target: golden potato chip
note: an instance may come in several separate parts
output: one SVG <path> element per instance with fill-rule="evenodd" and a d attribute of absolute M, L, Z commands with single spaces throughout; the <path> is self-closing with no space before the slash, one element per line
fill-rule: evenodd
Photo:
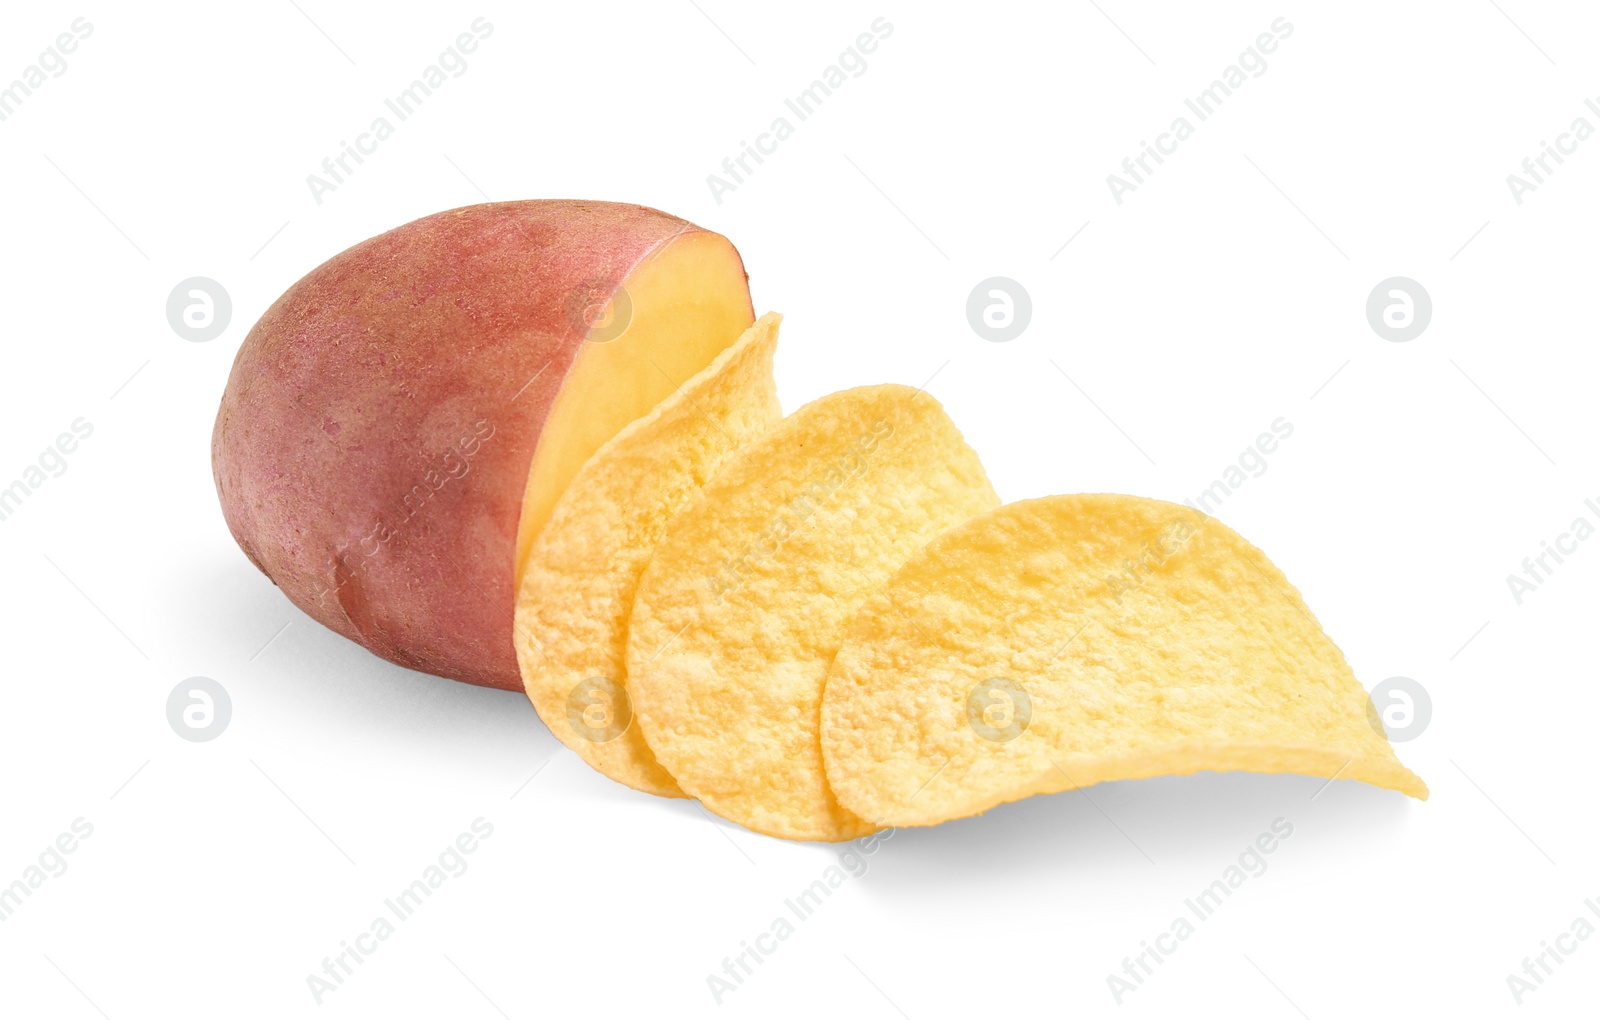
<path fill-rule="evenodd" d="M 858 605 L 869 591 L 934 535 L 999 503 L 977 457 L 933 397 L 906 387 L 887 384 L 835 393 L 807 405 L 744 448 L 669 526 L 640 582 L 629 628 L 625 685 L 641 728 L 657 759 L 689 793 L 719 814 L 761 833 L 796 839 L 844 840 L 869 832 L 876 826 L 841 809 L 826 786 L 819 743 L 818 714 L 825 672 Z"/>
<path fill-rule="evenodd" d="M 1354 779 L 1426 798 L 1423 781 L 1398 762 L 1385 736 L 1368 722 L 1367 695 L 1295 590 L 1265 555 L 1217 520 L 1184 506 L 1131 496 L 1079 495 L 1030 499 L 973 519 L 930 542 L 864 604 L 829 672 L 822 709 L 822 746 L 830 785 L 844 808 L 885 825 L 925 825 L 976 814 L 1003 802 L 1115 780 L 1212 770 L 1287 772 Z"/>
<path fill-rule="evenodd" d="M 624 661 L 626 628 L 637 582 L 669 519 L 684 507 L 733 452 L 781 418 L 772 371 L 780 315 L 769 313 L 663 402 L 604 444 L 578 471 L 533 542 L 515 606 L 515 643 L 526 692 L 550 730 L 599 772 L 636 789 L 668 796 L 683 796 L 673 778 L 657 764 L 635 725 L 626 695 Z"/>

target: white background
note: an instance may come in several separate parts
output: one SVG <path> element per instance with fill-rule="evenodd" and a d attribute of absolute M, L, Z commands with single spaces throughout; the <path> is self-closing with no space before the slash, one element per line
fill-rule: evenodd
<path fill-rule="evenodd" d="M 5 645 L 0 885 L 11 883 L 79 816 L 94 832 L 0 929 L 0 1013 L 16 1017 L 685 1015 L 931 1017 L 978 1013 L 1083 1016 L 1571 1015 L 1600 992 L 1600 938 L 1587 942 L 1518 1008 L 1505 981 L 1597 898 L 1595 621 L 1600 541 L 1588 542 L 1518 606 L 1505 580 L 1600 497 L 1595 446 L 1594 232 L 1600 140 L 1589 140 L 1519 206 L 1505 180 L 1600 96 L 1595 11 L 1534 0 L 1428 5 L 1233 4 L 1225 13 L 1113 3 L 772 7 L 708 0 L 614 6 L 281 3 L 9 5 L 0 26 L 0 83 L 19 73 L 80 15 L 94 34 L 0 126 L 0 276 L 4 289 L 0 486 L 12 482 L 79 416 L 95 432 L 0 530 Z M 219 513 L 208 464 L 211 423 L 230 363 L 248 326 L 287 285 L 337 250 L 417 216 L 486 199 L 592 197 L 656 205 L 729 235 L 745 256 L 757 308 L 787 315 L 777 369 L 785 409 L 852 384 L 929 381 L 1009 499 L 1076 490 L 1195 497 L 1280 415 L 1295 433 L 1217 512 L 1286 570 L 1367 685 L 1407 675 L 1432 693 L 1432 725 L 1397 751 L 1433 788 L 1428 803 L 1343 781 L 1228 774 L 1122 783 L 1020 803 L 933 829 L 899 831 L 719 1008 L 706 980 L 836 859 L 837 847 L 781 843 L 609 783 L 554 741 L 521 695 L 462 686 L 390 666 L 306 619 L 234 547 Z M 495 28 L 468 63 L 320 206 L 305 180 L 480 15 Z M 495 827 L 468 863 L 319 1007 L 305 982 L 479 816 Z M 1105 181 L 1280 16 L 1294 34 L 1140 189 L 1115 203 Z M 1279 816 L 1295 835 L 1120 1007 L 1106 982 Z M 894 33 L 744 184 L 717 204 L 705 181 L 881 15 Z M 990 344 L 969 329 L 963 307 L 976 281 L 999 274 L 1028 288 L 1035 315 L 1019 340 Z M 1433 297 L 1433 322 L 1411 343 L 1386 342 L 1365 321 L 1367 293 L 1394 274 L 1417 279 Z M 217 341 L 186 343 L 166 323 L 167 293 L 196 274 L 228 288 L 234 321 Z M 165 719 L 169 690 L 198 674 L 231 693 L 232 725 L 210 744 L 179 740 Z"/>

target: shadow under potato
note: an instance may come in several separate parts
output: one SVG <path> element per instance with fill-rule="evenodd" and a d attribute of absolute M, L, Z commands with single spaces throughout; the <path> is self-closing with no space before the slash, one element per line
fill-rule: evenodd
<path fill-rule="evenodd" d="M 322 626 L 293 605 L 280 590 L 239 556 L 205 570 L 206 576 L 184 579 L 181 588 L 197 593 L 192 603 L 178 607 L 215 655 L 215 664 L 206 667 L 214 678 L 254 703 L 260 725 L 288 731 L 298 741 L 360 747 L 366 753 L 402 756 L 470 767 L 474 780 L 503 782 L 508 796 L 532 769 L 560 749 L 523 693 L 469 685 L 396 666 Z"/>

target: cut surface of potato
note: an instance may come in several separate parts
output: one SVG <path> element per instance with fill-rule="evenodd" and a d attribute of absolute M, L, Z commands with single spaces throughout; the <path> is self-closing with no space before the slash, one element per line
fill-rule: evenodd
<path fill-rule="evenodd" d="M 740 256 L 722 236 L 692 228 L 670 239 L 631 270 L 613 291 L 598 285 L 591 297 L 597 304 L 584 314 L 592 325 L 551 408 L 530 468 L 518 528 L 518 585 L 530 546 L 576 473 L 605 442 L 671 395 L 682 382 L 702 370 L 753 322 Z"/>

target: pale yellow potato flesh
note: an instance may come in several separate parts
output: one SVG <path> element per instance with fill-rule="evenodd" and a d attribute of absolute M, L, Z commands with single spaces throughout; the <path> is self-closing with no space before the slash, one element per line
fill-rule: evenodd
<path fill-rule="evenodd" d="M 718 234 L 689 229 L 667 242 L 629 273 L 615 297 L 608 301 L 572 365 L 545 422 L 529 470 L 518 524 L 515 580 L 520 585 L 531 543 L 547 522 L 558 498 L 601 446 L 673 393 L 682 381 L 702 370 L 754 321 L 742 262 L 730 243 Z"/>
<path fill-rule="evenodd" d="M 1188 507 L 1134 496 L 1072 494 L 1015 503 L 963 523 L 927 545 L 865 602 L 829 671 L 821 713 L 821 742 L 829 784 L 844 808 L 879 825 L 918 826 L 976 814 L 1002 803 L 1107 781 L 1214 770 L 1285 772 L 1353 779 L 1426 799 L 1426 785 L 1401 763 L 1369 715 L 1369 697 L 1293 586 L 1264 554 L 1220 522 Z"/>
<path fill-rule="evenodd" d="M 576 472 L 530 545 L 515 609 L 514 639 L 525 690 L 552 733 L 598 771 L 630 787 L 665 796 L 683 796 L 674 778 L 658 765 L 631 717 L 626 695 L 624 651 L 627 625 L 638 580 L 668 523 L 740 447 L 781 418 L 772 372 L 780 316 L 770 312 L 645 416 L 629 424 L 605 444 Z"/>
<path fill-rule="evenodd" d="M 977 457 L 932 396 L 891 384 L 844 391 L 810 403 L 743 448 L 671 524 L 639 584 L 628 635 L 626 685 L 637 720 L 658 762 L 709 809 L 757 832 L 792 839 L 838 841 L 872 832 L 874 824 L 841 808 L 826 785 L 819 741 L 819 709 L 825 672 L 863 598 L 927 540 L 999 503 Z"/>

